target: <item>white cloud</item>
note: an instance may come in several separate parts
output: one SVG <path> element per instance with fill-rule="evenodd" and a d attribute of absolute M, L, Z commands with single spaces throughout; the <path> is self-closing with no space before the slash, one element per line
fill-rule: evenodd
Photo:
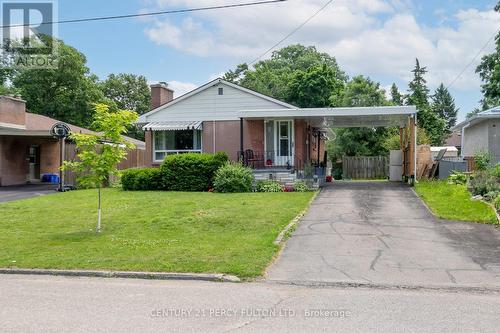
<path fill-rule="evenodd" d="M 299 43 L 315 46 L 335 56 L 341 65 L 351 74 L 363 74 L 373 76 L 383 76 L 408 81 L 416 57 L 429 69 L 428 82 L 432 88 L 441 82 L 448 83 L 468 64 L 483 45 L 500 27 L 500 15 L 492 11 L 480 11 L 476 9 L 462 10 L 444 20 L 442 10 L 436 19 L 442 23 L 437 27 L 427 27 L 414 17 L 415 5 L 409 0 L 337 0 L 284 44 Z M 220 56 L 231 58 L 231 62 L 250 61 L 291 31 L 320 8 L 326 0 L 297 0 L 278 4 L 195 13 L 179 21 L 174 21 L 167 18 L 156 19 L 145 32 L 153 42 L 199 56 Z M 195 7 L 234 2 L 230 0 L 211 1 L 204 0 L 149 0 L 156 8 Z M 455 87 L 464 90 L 477 89 L 480 81 L 474 71 L 480 56 L 473 65 L 455 82 Z M 492 42 L 484 52 L 490 52 L 494 46 Z"/>
<path fill-rule="evenodd" d="M 185 94 L 197 88 L 198 87 L 196 84 L 188 82 L 172 81 L 168 81 L 167 83 L 170 89 L 174 90 L 174 98 L 176 98 Z"/>

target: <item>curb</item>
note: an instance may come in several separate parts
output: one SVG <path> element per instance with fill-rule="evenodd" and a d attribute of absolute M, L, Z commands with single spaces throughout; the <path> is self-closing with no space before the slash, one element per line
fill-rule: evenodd
<path fill-rule="evenodd" d="M 283 242 L 288 231 L 299 223 L 302 218 L 309 210 L 311 205 L 321 191 L 321 189 L 317 190 L 311 199 L 308 203 L 307 207 L 296 216 L 295 216 L 289 224 L 280 232 L 276 238 L 273 243 L 276 245 L 280 245 Z"/>
<path fill-rule="evenodd" d="M 184 273 L 173 273 L 151 272 L 138 272 L 116 271 L 104 271 L 82 270 L 69 270 L 47 269 L 14 269 L 0 268 L 0 274 L 36 275 L 64 276 L 75 277 L 90 277 L 113 278 L 147 279 L 154 280 L 189 280 L 198 281 L 221 282 L 242 282 L 237 276 L 222 274 L 206 274 Z"/>

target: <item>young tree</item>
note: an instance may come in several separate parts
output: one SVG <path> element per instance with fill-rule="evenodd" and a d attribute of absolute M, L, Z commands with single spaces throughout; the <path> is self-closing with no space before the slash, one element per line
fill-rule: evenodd
<path fill-rule="evenodd" d="M 393 83 L 390 90 L 391 96 L 391 102 L 395 105 L 399 106 L 404 105 L 404 95 L 400 93 L 395 83 Z"/>
<path fill-rule="evenodd" d="M 490 54 L 483 56 L 480 63 L 476 69 L 476 74 L 478 72 L 483 83 L 481 87 L 482 88 L 483 98 L 481 101 L 481 108 L 484 110 L 500 105 L 500 33 L 499 31 L 495 37 L 495 50 Z M 497 13 L 500 13 L 500 2 L 498 2 L 494 8 Z"/>
<path fill-rule="evenodd" d="M 432 97 L 432 109 L 438 116 L 446 121 L 446 125 L 445 129 L 447 134 L 451 133 L 451 128 L 456 124 L 458 108 L 456 108 L 454 99 L 453 98 L 446 87 L 441 83 L 437 89 Z"/>
<path fill-rule="evenodd" d="M 63 169 L 69 169 L 73 170 L 79 174 L 78 181 L 83 187 L 97 188 L 98 192 L 98 213 L 97 232 L 101 232 L 101 189 L 108 180 L 110 175 L 115 175 L 118 173 L 117 164 L 125 158 L 127 154 L 127 150 L 134 148 L 133 144 L 129 143 L 122 135 L 126 130 L 137 118 L 137 113 L 126 110 L 119 110 L 115 112 L 111 112 L 108 105 L 98 103 L 95 107 L 95 114 L 92 127 L 96 132 L 96 134 L 87 134 L 71 133 L 70 137 L 76 144 L 78 160 L 73 162 L 67 161 L 64 162 Z"/>
<path fill-rule="evenodd" d="M 424 77 L 427 72 L 426 67 L 421 67 L 418 59 L 417 58 L 415 67 L 412 71 L 413 75 L 413 79 L 409 84 L 409 93 L 407 97 L 407 105 L 415 105 L 417 109 L 418 125 L 423 128 L 429 136 L 430 140 L 433 145 L 441 145 L 446 134 L 445 130 L 446 124 L 445 120 L 433 111 L 429 103 L 429 89 L 427 88 L 426 81 Z"/>

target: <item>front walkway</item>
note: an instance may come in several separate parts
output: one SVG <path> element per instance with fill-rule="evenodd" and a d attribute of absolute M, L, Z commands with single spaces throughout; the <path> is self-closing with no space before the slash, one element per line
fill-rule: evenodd
<path fill-rule="evenodd" d="M 407 185 L 384 182 L 338 182 L 323 189 L 291 238 L 277 261 L 268 271 L 267 278 L 271 280 L 305 283 L 316 282 L 344 282 L 401 285 L 449 286 L 461 285 L 481 287 L 500 286 L 500 230 L 490 225 L 436 220 Z"/>

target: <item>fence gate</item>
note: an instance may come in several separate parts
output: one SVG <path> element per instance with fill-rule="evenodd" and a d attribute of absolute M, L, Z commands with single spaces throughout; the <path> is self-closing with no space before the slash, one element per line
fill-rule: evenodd
<path fill-rule="evenodd" d="M 343 179 L 383 179 L 388 177 L 388 167 L 389 165 L 387 156 L 344 156 L 342 160 L 343 164 Z"/>

